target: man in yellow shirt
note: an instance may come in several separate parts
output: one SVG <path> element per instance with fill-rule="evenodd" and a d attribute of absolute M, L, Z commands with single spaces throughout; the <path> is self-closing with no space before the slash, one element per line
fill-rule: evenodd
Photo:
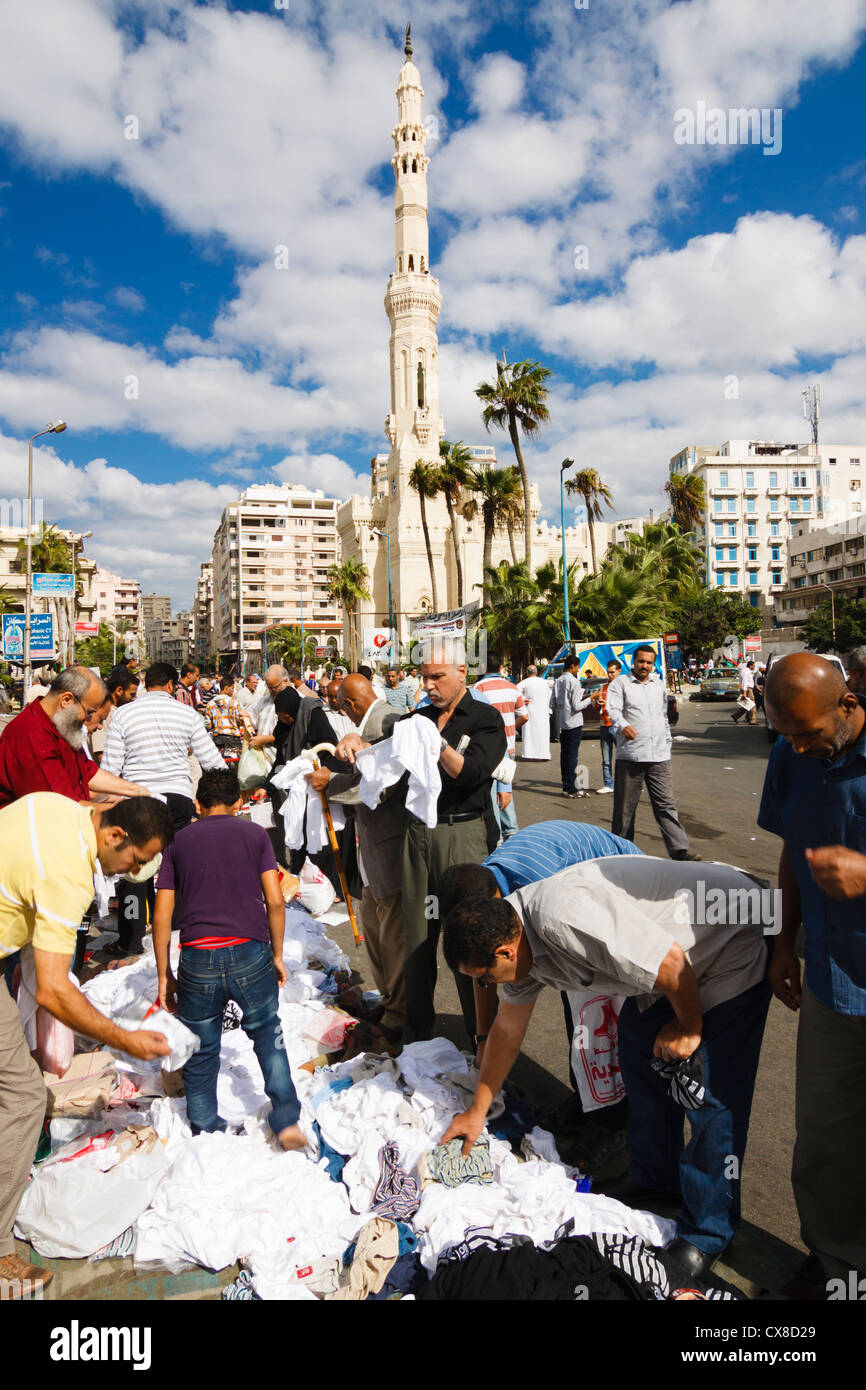
<path fill-rule="evenodd" d="M 164 1035 L 150 1030 L 130 1031 L 119 1027 L 92 1006 L 68 977 L 79 923 L 93 896 L 93 872 L 98 859 L 106 876 L 136 872 L 171 842 L 174 826 L 166 805 L 152 797 L 130 798 L 108 808 L 93 807 L 56 793 L 38 792 L 21 798 L 0 811 L 0 959 L 22 949 L 32 948 L 37 1003 L 67 1026 L 110 1047 L 147 1061 L 170 1050 Z M 46 1091 L 38 1065 L 30 1055 L 17 1007 L 0 979 L 0 1288 L 13 1298 L 24 1288 L 34 1291 L 50 1282 L 51 1274 L 16 1255 L 12 1228 L 36 1149 L 46 1109 Z"/>

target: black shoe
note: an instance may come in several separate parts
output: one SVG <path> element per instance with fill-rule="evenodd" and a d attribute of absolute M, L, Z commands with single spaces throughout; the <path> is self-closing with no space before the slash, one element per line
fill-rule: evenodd
<path fill-rule="evenodd" d="M 603 1195 L 610 1197 L 632 1207 L 641 1209 L 646 1204 L 680 1207 L 682 1203 L 682 1196 L 679 1191 L 654 1189 L 643 1184 L 638 1183 L 626 1173 L 620 1177 L 596 1185 L 596 1189 Z"/>
<path fill-rule="evenodd" d="M 670 856 L 673 860 L 679 861 L 702 862 L 702 856 L 696 853 L 686 850 L 682 850 L 676 852 Z"/>
<path fill-rule="evenodd" d="M 706 1276 L 721 1253 L 707 1253 L 679 1236 L 659 1254 L 674 1289 L 688 1286 L 693 1282 Z"/>
<path fill-rule="evenodd" d="M 827 1288 L 829 1277 L 819 1257 L 815 1253 L 811 1253 L 800 1266 L 793 1277 L 780 1290 L 782 1296 L 793 1301 L 826 1301 L 828 1296 Z"/>

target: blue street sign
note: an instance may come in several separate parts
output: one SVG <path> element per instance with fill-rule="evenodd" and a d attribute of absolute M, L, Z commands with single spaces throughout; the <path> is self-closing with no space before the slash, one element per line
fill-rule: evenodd
<path fill-rule="evenodd" d="M 2 620 L 3 648 L 4 659 L 22 662 L 24 657 L 25 616 L 21 614 L 4 614 Z M 45 658 L 54 656 L 54 622 L 52 614 L 32 614 L 31 619 L 31 657 Z"/>
<path fill-rule="evenodd" d="M 70 573 L 62 573 L 34 572 L 32 576 L 32 592 L 34 596 L 72 596 L 74 592 L 74 575 Z"/>

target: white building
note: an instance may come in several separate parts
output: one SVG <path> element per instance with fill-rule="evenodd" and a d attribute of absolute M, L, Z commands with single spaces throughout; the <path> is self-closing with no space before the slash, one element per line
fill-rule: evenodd
<path fill-rule="evenodd" d="M 704 480 L 706 499 L 704 518 L 698 529 L 698 540 L 707 557 L 707 585 L 740 592 L 764 614 L 766 625 L 772 625 L 774 597 L 782 593 L 786 583 L 787 544 L 799 525 L 835 523 L 860 510 L 866 446 L 799 445 L 758 440 L 729 440 L 715 449 L 704 446 L 687 446 L 670 460 L 669 474 L 696 474 Z"/>
<path fill-rule="evenodd" d="M 103 567 L 97 567 L 92 579 L 92 590 L 96 603 L 95 620 L 106 624 L 113 629 L 120 624 L 124 630 L 119 634 L 121 651 L 128 650 L 136 655 L 140 655 L 139 648 L 144 639 L 141 610 L 141 588 L 138 581 L 124 579 Z"/>
<path fill-rule="evenodd" d="M 446 431 L 440 408 L 437 321 L 443 303 L 438 281 L 429 271 L 426 129 L 423 122 L 421 81 L 408 40 L 396 90 L 398 117 L 394 128 L 395 222 L 394 268 L 388 279 L 384 303 L 390 326 L 390 402 L 384 428 L 391 450 L 372 459 L 370 495 L 352 497 L 340 507 L 337 520 L 343 559 L 357 558 L 367 567 L 371 600 L 359 604 L 357 627 L 387 625 L 389 608 L 388 581 L 388 543 L 372 533 L 380 529 L 390 541 L 391 595 L 395 627 L 402 642 L 408 640 L 411 621 L 424 613 L 454 609 L 460 600 L 449 516 L 443 496 L 425 502 L 436 584 L 434 595 L 422 526 L 420 501 L 408 482 L 417 461 L 439 465 L 439 443 Z M 483 534 L 482 520 L 467 521 L 457 514 L 454 524 L 463 575 L 462 602 L 467 605 L 481 597 Z M 531 511 L 535 522 L 532 557 L 534 568 L 562 557 L 562 531 L 539 519 L 540 505 L 537 487 L 531 486 Z M 577 562 L 576 579 L 591 569 L 588 528 L 585 521 L 566 528 L 567 563 Z M 634 526 L 633 522 L 596 523 L 596 548 L 600 563 L 611 540 L 618 540 Z M 494 537 L 492 564 L 513 559 L 507 531 Z M 492 445 L 473 448 L 478 464 L 496 466 L 496 453 Z M 516 528 L 517 559 L 523 555 L 522 524 Z M 578 499 L 567 499 L 572 515 Z M 348 626 L 343 645 L 348 651 Z"/>
<path fill-rule="evenodd" d="M 213 649 L 213 568 L 211 562 L 204 562 L 201 566 L 193 607 L 194 626 L 192 656 L 200 665 L 208 662 Z"/>
<path fill-rule="evenodd" d="M 213 656 L 237 654 L 242 644 L 254 668 L 261 665 L 263 655 L 262 638 L 266 625 L 303 626 L 311 654 L 313 646 L 338 642 L 343 623 L 335 605 L 327 597 L 329 567 L 340 561 L 336 522 L 339 500 L 299 484 L 250 486 L 235 502 L 226 507 L 214 537 L 212 556 Z"/>
<path fill-rule="evenodd" d="M 61 666 L 71 660 L 74 622 L 79 621 L 96 621 L 96 600 L 93 593 L 93 580 L 97 565 L 80 553 L 83 542 L 81 534 L 55 527 L 59 538 L 69 546 L 69 573 L 72 568 L 72 554 L 74 545 L 76 585 L 81 584 L 82 592 L 77 594 L 73 605 L 72 598 L 54 598 L 34 597 L 32 604 L 33 614 L 49 612 L 54 615 L 54 625 L 56 660 Z M 26 527 L 0 527 L 0 591 L 10 602 L 11 611 L 24 611 L 26 588 L 26 559 L 19 547 L 26 538 Z M 33 531 L 33 544 L 38 540 L 38 531 Z M 33 571 L 38 567 L 34 561 Z"/>

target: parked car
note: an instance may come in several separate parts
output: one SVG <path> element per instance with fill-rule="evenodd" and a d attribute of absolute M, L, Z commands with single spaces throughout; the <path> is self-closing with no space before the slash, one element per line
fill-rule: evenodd
<path fill-rule="evenodd" d="M 774 743 L 779 736 L 768 716 L 765 701 L 762 706 L 766 731 L 769 742 Z M 842 661 L 838 656 L 829 654 L 822 654 L 826 660 L 837 666 L 846 682 L 848 678 L 848 674 Z M 765 681 L 769 674 L 773 663 L 777 658 L 771 655 L 767 663 L 765 675 Z"/>

